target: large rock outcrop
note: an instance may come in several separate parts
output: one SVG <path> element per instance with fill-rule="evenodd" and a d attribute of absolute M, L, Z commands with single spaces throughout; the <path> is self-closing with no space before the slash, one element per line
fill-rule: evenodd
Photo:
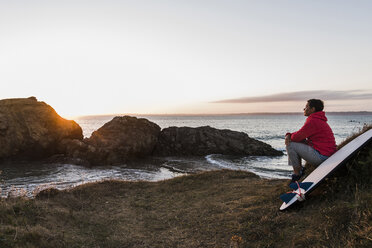
<path fill-rule="evenodd" d="M 208 126 L 195 128 L 185 127 L 171 127 L 163 129 L 160 134 L 157 145 L 153 154 L 158 156 L 189 155 L 203 155 L 214 154 L 237 155 L 273 156 L 282 155 L 282 152 L 276 150 L 267 144 L 249 137 L 246 133 L 228 130 L 222 130 L 213 128 Z"/>
<path fill-rule="evenodd" d="M 75 146 L 80 147 L 79 149 L 87 156 L 87 160 L 92 164 L 114 164 L 127 161 L 134 158 L 138 158 L 148 156 L 152 154 L 158 139 L 160 131 L 160 127 L 156 124 L 145 119 L 127 116 L 117 117 L 104 125 L 92 134 L 90 138 L 84 140 L 85 146 L 80 143 L 76 142 Z"/>
<path fill-rule="evenodd" d="M 0 160 L 11 159 L 42 159 L 57 153 L 60 146 L 61 141 L 65 139 L 74 139 L 83 140 L 82 128 L 74 121 L 66 120 L 57 114 L 55 110 L 50 106 L 43 102 L 39 102 L 34 96 L 29 98 L 9 99 L 0 100 Z"/>
<path fill-rule="evenodd" d="M 79 163 L 89 165 L 98 165 L 119 164 L 134 159 L 153 155 L 158 156 L 181 156 L 214 154 L 239 155 L 263 155 L 267 156 L 282 155 L 280 151 L 275 150 L 269 145 L 251 138 L 245 133 L 228 130 L 219 130 L 208 126 L 196 128 L 182 127 L 174 127 L 166 128 L 161 131 L 158 125 L 145 119 L 127 116 L 115 117 L 92 134 L 90 138 L 83 139 L 82 130 L 75 121 L 66 120 L 59 116 L 52 107 L 43 102 L 39 102 L 35 97 L 28 98 L 0 100 L 0 162 L 6 160 L 23 160 L 44 159 L 48 158 L 53 162 Z"/>

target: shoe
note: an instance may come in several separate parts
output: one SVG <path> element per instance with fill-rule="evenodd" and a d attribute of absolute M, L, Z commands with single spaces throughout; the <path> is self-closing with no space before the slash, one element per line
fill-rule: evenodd
<path fill-rule="evenodd" d="M 302 176 L 303 175 L 300 175 L 292 174 L 292 178 L 291 179 L 290 184 L 300 180 Z"/>
<path fill-rule="evenodd" d="M 291 180 L 289 184 L 293 183 L 300 180 L 302 177 L 303 176 L 305 175 L 305 171 L 306 171 L 305 167 L 303 167 L 301 166 L 300 174 L 298 174 L 300 175 L 292 174 L 292 176 Z"/>

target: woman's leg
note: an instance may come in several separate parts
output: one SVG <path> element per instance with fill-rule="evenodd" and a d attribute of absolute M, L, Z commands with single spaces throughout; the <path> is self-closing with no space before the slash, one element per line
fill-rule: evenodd
<path fill-rule="evenodd" d="M 302 167 L 301 160 L 302 159 L 313 165 L 317 166 L 324 161 L 320 157 L 318 153 L 315 149 L 310 146 L 303 143 L 294 142 L 290 142 L 289 145 L 286 146 L 288 158 L 288 164 L 292 166 L 294 170 L 294 174 L 299 175 Z"/>

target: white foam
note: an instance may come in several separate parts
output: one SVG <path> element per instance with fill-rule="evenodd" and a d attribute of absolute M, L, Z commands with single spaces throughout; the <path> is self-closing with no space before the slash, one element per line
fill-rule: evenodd
<path fill-rule="evenodd" d="M 289 178 L 290 173 L 293 169 L 284 162 L 282 157 L 251 156 L 232 159 L 227 156 L 222 155 L 218 154 L 210 154 L 204 158 L 211 164 L 219 168 L 227 169 L 248 171 L 253 173 L 263 178 L 268 178 L 285 179 Z"/>
<path fill-rule="evenodd" d="M 216 156 L 216 154 L 210 154 L 205 157 L 207 161 L 211 164 L 215 165 L 221 168 L 230 169 L 234 169 L 234 170 L 238 169 L 238 167 L 233 165 L 230 165 L 232 164 L 224 161 L 214 159 L 213 156 Z"/>

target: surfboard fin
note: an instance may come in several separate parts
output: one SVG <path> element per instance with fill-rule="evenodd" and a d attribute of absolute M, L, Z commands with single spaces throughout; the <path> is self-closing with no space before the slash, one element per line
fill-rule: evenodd
<path fill-rule="evenodd" d="M 298 186 L 306 191 L 308 190 L 313 183 L 314 182 L 303 182 L 305 183 L 298 182 L 298 185 L 295 181 L 293 184 L 292 182 L 289 186 L 291 189 L 296 190 L 298 189 Z"/>
<path fill-rule="evenodd" d="M 280 198 L 283 202 L 287 203 L 297 194 L 295 193 L 285 193 L 287 194 L 282 194 L 280 197 Z"/>

